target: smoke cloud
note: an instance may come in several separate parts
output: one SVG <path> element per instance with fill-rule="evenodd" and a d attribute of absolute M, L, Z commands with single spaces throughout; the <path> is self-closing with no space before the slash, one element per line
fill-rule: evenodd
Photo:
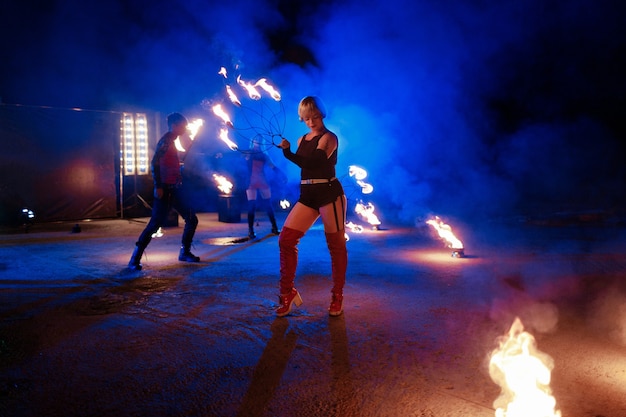
<path fill-rule="evenodd" d="M 367 168 L 374 193 L 365 199 L 381 208 L 381 216 L 409 222 L 427 213 L 457 216 L 489 216 L 512 212 L 531 213 L 538 210 L 614 210 L 623 205 L 626 174 L 622 163 L 626 153 L 620 139 L 626 131 L 623 119 L 626 42 L 620 28 L 626 16 L 609 2 L 573 1 L 490 2 L 450 0 L 439 2 L 392 1 L 368 5 L 355 1 L 294 2 L 285 0 L 236 0 L 225 2 L 190 1 L 179 4 L 159 1 L 101 2 L 58 1 L 35 7 L 27 1 L 9 6 L 10 21 L 2 29 L 4 67 L 0 94 L 6 103 L 114 109 L 138 108 L 163 112 L 180 111 L 211 120 L 201 103 L 223 95 L 223 80 L 216 74 L 220 67 L 237 68 L 250 78 L 267 77 L 280 89 L 287 118 L 284 134 L 293 142 L 307 129 L 297 121 L 296 105 L 304 95 L 320 95 L 329 107 L 328 127 L 340 135 L 340 177 L 351 164 Z M 298 173 L 276 153 L 271 156 L 292 179 Z M 218 127 L 207 124 L 206 134 Z"/>

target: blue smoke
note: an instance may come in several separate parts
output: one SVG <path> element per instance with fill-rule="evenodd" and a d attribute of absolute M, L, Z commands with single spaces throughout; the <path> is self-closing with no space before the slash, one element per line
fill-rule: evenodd
<path fill-rule="evenodd" d="M 293 142 L 307 129 L 297 121 L 296 105 L 304 95 L 321 95 L 330 110 L 326 125 L 340 136 L 340 175 L 345 175 L 350 164 L 366 167 L 375 192 L 365 199 L 380 207 L 382 215 L 409 222 L 431 213 L 467 216 L 557 210 L 610 209 L 624 205 L 624 133 L 625 87 L 621 79 L 625 69 L 626 42 L 621 29 L 624 13 L 610 2 L 572 1 L 495 2 L 450 0 L 441 2 L 389 1 L 372 5 L 354 1 L 293 2 L 286 0 L 239 0 L 210 4 L 199 0 L 176 5 L 159 0 L 149 2 L 100 2 L 96 5 L 75 1 L 52 2 L 34 16 L 28 2 L 12 6 L 13 21 L 1 30 L 3 36 L 19 34 L 22 40 L 6 49 L 1 96 L 7 102 L 126 110 L 130 107 L 167 112 L 178 110 L 209 120 L 213 118 L 200 103 L 223 98 L 223 80 L 216 74 L 220 67 L 237 68 L 251 80 L 266 76 L 281 90 L 287 121 L 283 134 Z M 275 150 L 269 150 L 273 160 L 295 181 L 299 172 Z M 17 22 L 28 15 L 38 36 L 29 39 Z M 219 123 L 212 121 L 205 127 L 206 136 L 217 130 Z"/>

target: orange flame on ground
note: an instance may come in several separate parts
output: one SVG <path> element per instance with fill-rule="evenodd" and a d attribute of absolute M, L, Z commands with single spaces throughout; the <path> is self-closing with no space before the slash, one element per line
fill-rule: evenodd
<path fill-rule="evenodd" d="M 217 104 L 212 107 L 212 110 L 215 115 L 224 121 L 225 124 L 232 128 L 234 127 L 229 115 L 223 110 L 221 104 Z"/>
<path fill-rule="evenodd" d="M 434 227 L 437 231 L 440 237 L 446 241 L 449 248 L 456 249 L 463 249 L 464 247 L 462 242 L 454 235 L 450 226 L 442 222 L 438 216 L 435 216 L 435 219 L 431 219 L 425 222 Z"/>
<path fill-rule="evenodd" d="M 366 205 L 362 203 L 357 203 L 355 207 L 355 212 L 360 215 L 363 219 L 373 226 L 377 226 L 381 224 L 380 220 L 378 218 L 374 213 L 375 208 L 371 202 Z"/>
<path fill-rule="evenodd" d="M 229 194 L 232 192 L 233 184 L 225 177 L 221 175 L 215 174 L 213 174 L 213 177 L 216 182 L 218 188 L 221 192 L 225 194 Z"/>
<path fill-rule="evenodd" d="M 228 130 L 225 128 L 221 128 L 219 137 L 230 149 L 236 151 L 238 148 L 237 144 L 234 143 L 228 136 Z"/>
<path fill-rule="evenodd" d="M 490 359 L 489 368 L 490 377 L 502 388 L 501 396 L 494 402 L 495 417 L 561 417 L 561 411 L 555 410 L 556 400 L 551 394 L 550 383 L 553 362 L 551 357 L 537 350 L 534 336 L 524 331 L 523 325 L 520 319 L 516 318 L 509 331 L 507 336 L 502 337 L 499 343 L 499 348 L 493 351 Z"/>

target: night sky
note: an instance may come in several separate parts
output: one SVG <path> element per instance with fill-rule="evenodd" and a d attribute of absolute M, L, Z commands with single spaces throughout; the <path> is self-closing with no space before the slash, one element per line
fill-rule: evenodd
<path fill-rule="evenodd" d="M 3 1 L 0 96 L 5 104 L 112 110 L 179 111 L 208 120 L 202 140 L 212 141 L 218 124 L 202 104 L 223 97 L 224 80 L 217 73 L 220 67 L 236 68 L 249 79 L 268 78 L 281 90 L 287 122 L 283 134 L 293 141 L 307 129 L 297 121 L 296 105 L 304 95 L 320 95 L 330 110 L 326 125 L 340 137 L 339 174 L 346 174 L 348 164 L 365 167 L 376 190 L 366 199 L 407 221 L 433 214 L 494 216 L 512 212 L 617 210 L 625 206 L 626 114 L 626 14 L 620 1 L 574 1 L 533 0 L 521 1 L 447 0 L 437 1 L 393 0 L 370 6 L 361 1 L 230 0 L 223 2 L 192 0 L 177 4 L 161 0 L 84 2 L 76 0 L 39 2 L 27 1 Z M 270 154 L 292 179 L 299 173 L 274 149 Z"/>

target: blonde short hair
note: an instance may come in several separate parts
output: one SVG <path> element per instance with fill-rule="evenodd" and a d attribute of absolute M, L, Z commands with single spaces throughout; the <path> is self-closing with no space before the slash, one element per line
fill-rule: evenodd
<path fill-rule="evenodd" d="M 308 116 L 315 113 L 319 113 L 323 119 L 327 114 L 325 105 L 319 97 L 315 96 L 307 96 L 302 99 L 299 104 L 298 110 L 299 120 L 301 121 Z"/>

